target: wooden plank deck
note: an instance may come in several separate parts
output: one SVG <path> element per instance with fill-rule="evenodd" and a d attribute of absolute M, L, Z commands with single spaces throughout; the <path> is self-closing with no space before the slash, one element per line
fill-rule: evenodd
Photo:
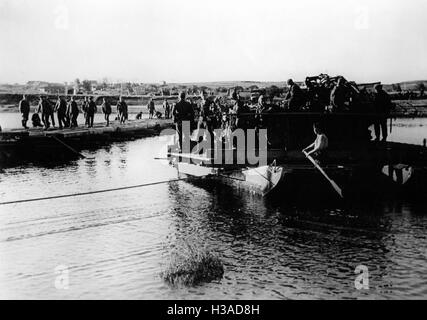
<path fill-rule="evenodd" d="M 162 126 L 172 125 L 172 119 L 143 119 L 141 120 L 130 120 L 124 124 L 120 124 L 116 121 L 112 121 L 108 127 L 103 123 L 96 123 L 93 128 L 89 128 L 82 126 L 74 128 L 68 128 L 62 129 L 50 127 L 47 131 L 42 128 L 18 129 L 9 129 L 0 132 L 0 138 L 6 139 L 17 138 L 35 138 L 56 136 L 66 138 L 78 137 L 108 134 L 116 132 L 130 133 L 142 130 L 154 129 L 158 126 Z"/>

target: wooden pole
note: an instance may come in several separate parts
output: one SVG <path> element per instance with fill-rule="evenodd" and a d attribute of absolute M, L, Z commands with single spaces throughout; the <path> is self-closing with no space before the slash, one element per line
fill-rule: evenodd
<path fill-rule="evenodd" d="M 307 152 L 303 151 L 303 152 L 305 155 L 312 163 L 322 174 L 328 181 L 332 186 L 336 192 L 340 195 L 341 198 L 345 198 L 343 196 L 342 190 L 336 183 L 336 182 L 331 179 L 319 165 Z"/>

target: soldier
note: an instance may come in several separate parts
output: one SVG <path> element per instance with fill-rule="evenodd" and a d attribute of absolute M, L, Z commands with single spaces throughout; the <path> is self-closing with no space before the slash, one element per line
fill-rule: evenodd
<path fill-rule="evenodd" d="M 205 96 L 202 92 L 201 96 L 200 109 L 200 115 L 199 119 L 198 128 L 202 127 L 208 131 L 211 135 L 212 138 L 213 136 L 214 124 L 214 117 L 215 115 L 211 107 L 212 105 L 212 101 L 208 99 L 207 100 Z"/>
<path fill-rule="evenodd" d="M 155 110 L 155 104 L 153 100 L 154 99 L 150 99 L 148 104 L 147 106 L 149 113 L 149 119 L 150 119 L 154 118 Z"/>
<path fill-rule="evenodd" d="M 70 128 L 74 127 L 78 127 L 77 119 L 80 111 L 74 97 L 71 97 L 71 99 L 68 106 L 67 113 L 70 119 Z"/>
<path fill-rule="evenodd" d="M 38 106 L 37 113 L 41 113 L 42 115 L 42 121 L 46 130 L 50 127 L 49 116 L 50 118 L 51 110 L 50 105 L 48 102 L 45 97 L 40 97 L 39 105 Z"/>
<path fill-rule="evenodd" d="M 163 103 L 163 108 L 165 111 L 165 119 L 169 119 L 170 117 L 170 106 L 166 98 Z"/>
<path fill-rule="evenodd" d="M 256 105 L 255 114 L 256 114 L 254 119 L 255 119 L 256 126 L 255 127 L 257 131 L 261 128 L 263 127 L 263 123 L 264 119 L 263 118 L 263 114 L 267 108 L 264 95 L 260 95 L 258 98 L 258 101 Z"/>
<path fill-rule="evenodd" d="M 66 115 L 67 108 L 67 104 L 64 98 L 58 96 L 58 99 L 55 106 L 55 112 L 57 112 L 57 117 L 59 125 L 59 128 L 62 129 L 67 126 Z"/>
<path fill-rule="evenodd" d="M 34 113 L 32 116 L 32 124 L 34 128 L 40 127 L 44 127 L 43 126 L 41 122 L 40 117 L 38 114 L 38 113 Z"/>
<path fill-rule="evenodd" d="M 318 112 L 323 111 L 322 106 L 319 100 L 318 89 L 313 83 L 309 77 L 307 77 L 305 83 L 307 88 L 306 99 L 306 109 L 308 109 L 308 111 L 314 112 Z"/>
<path fill-rule="evenodd" d="M 19 111 L 21 112 L 22 116 L 22 126 L 26 129 L 28 129 L 27 125 L 28 117 L 29 119 L 30 106 L 29 102 L 27 100 L 25 95 L 23 95 L 23 97 L 21 101 L 19 103 Z"/>
<path fill-rule="evenodd" d="M 83 113 L 85 120 L 85 125 L 88 126 L 89 126 L 89 120 L 87 114 L 89 104 L 88 97 L 84 97 L 84 99 L 81 106 L 81 109 Z"/>
<path fill-rule="evenodd" d="M 174 107 L 172 111 L 174 122 L 176 125 L 176 130 L 178 134 L 179 140 L 179 149 L 182 150 L 183 134 L 182 129 L 182 125 L 183 121 L 190 121 L 190 127 L 193 120 L 194 122 L 194 111 L 192 106 L 186 99 L 186 94 L 183 90 L 179 96 L 180 100 Z"/>
<path fill-rule="evenodd" d="M 339 78 L 337 83 L 335 87 L 333 88 L 331 93 L 330 100 L 333 110 L 334 111 L 343 111 L 347 109 L 345 104 L 346 100 L 347 91 L 345 87 L 344 86 L 344 80 L 343 78 Z"/>
<path fill-rule="evenodd" d="M 300 110 L 304 104 L 305 98 L 304 100 L 304 95 L 302 91 L 299 86 L 295 83 L 294 83 L 292 79 L 288 79 L 287 83 L 289 87 L 289 90 L 285 98 L 285 100 L 289 100 L 289 103 L 288 107 L 289 111 L 300 111 Z"/>
<path fill-rule="evenodd" d="M 90 128 L 94 127 L 93 126 L 94 120 L 94 116 L 97 110 L 97 108 L 96 104 L 93 100 L 93 97 L 90 97 L 87 105 L 86 118 L 87 126 Z"/>
<path fill-rule="evenodd" d="M 109 117 L 112 112 L 112 109 L 110 104 L 106 98 L 103 98 L 102 111 L 104 114 L 104 119 L 105 119 L 107 123 L 106 125 L 108 128 L 109 124 Z"/>
<path fill-rule="evenodd" d="M 54 113 L 55 115 L 55 109 L 54 105 L 50 100 L 46 98 L 46 101 L 49 107 L 48 106 L 49 112 L 49 116 L 51 120 L 52 124 L 52 125 L 55 129 L 55 118 Z"/>
<path fill-rule="evenodd" d="M 119 120 L 121 124 L 124 124 L 128 116 L 127 115 L 128 111 L 128 107 L 126 103 L 123 98 L 122 96 L 121 98 L 120 96 L 119 101 L 117 104 L 117 109 Z"/>
<path fill-rule="evenodd" d="M 376 141 L 380 141 L 380 130 L 382 133 L 382 141 L 386 141 L 387 137 L 387 119 L 393 106 L 391 100 L 389 96 L 383 89 L 382 84 L 377 84 L 374 88 L 376 92 L 374 98 L 374 109 L 376 116 L 375 115 L 374 129 L 376 137 Z"/>

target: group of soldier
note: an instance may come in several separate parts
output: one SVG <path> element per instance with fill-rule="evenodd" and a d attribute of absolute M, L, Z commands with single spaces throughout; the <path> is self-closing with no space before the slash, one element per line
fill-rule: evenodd
<path fill-rule="evenodd" d="M 148 103 L 147 106 L 148 111 L 149 115 L 149 119 L 157 118 L 161 118 L 163 114 L 161 112 L 157 111 L 156 110 L 155 103 L 153 99 L 151 98 Z M 170 104 L 168 100 L 169 99 L 164 99 L 162 106 L 164 110 L 164 118 L 166 119 L 170 119 L 171 115 L 171 111 L 175 104 Z M 139 119 L 142 115 L 142 112 L 139 113 Z"/>
<path fill-rule="evenodd" d="M 45 97 L 41 96 L 37 107 L 31 119 L 33 127 L 43 127 L 46 129 L 50 128 L 51 124 L 55 128 L 55 112 L 59 129 L 78 127 L 78 117 L 80 113 L 83 113 L 85 120 L 85 126 L 92 128 L 94 124 L 94 118 L 97 111 L 97 105 L 93 98 L 94 97 L 85 97 L 79 107 L 74 96 L 70 97 L 68 103 L 64 97 L 58 97 L 56 103 L 54 104 Z M 30 104 L 25 94 L 19 104 L 19 110 L 22 115 L 22 126 L 26 129 L 28 129 L 27 123 L 29 119 L 30 109 Z M 121 96 L 117 104 L 117 120 L 124 124 L 128 118 L 128 106 Z M 110 103 L 107 98 L 103 98 L 101 108 L 107 127 L 111 123 L 109 118 L 112 112 L 112 108 Z"/>
<path fill-rule="evenodd" d="M 345 113 L 347 112 L 372 114 L 373 121 L 376 140 L 380 140 L 381 133 L 383 142 L 387 139 L 387 119 L 393 107 L 389 94 L 385 92 L 381 84 L 375 84 L 373 93 L 369 94 L 365 87 L 359 90 L 354 84 L 348 82 L 342 77 L 329 78 L 327 75 L 321 75 L 317 77 L 308 77 L 305 82 L 306 88 L 305 92 L 296 84 L 292 80 L 288 80 L 289 90 L 285 99 L 288 101 L 287 111 L 292 111 L 330 112 Z"/>
<path fill-rule="evenodd" d="M 271 128 L 274 124 L 274 118 L 268 115 L 283 112 L 316 112 L 339 113 L 354 112 L 371 114 L 372 121 L 377 142 L 381 137 L 384 142 L 387 138 L 387 119 L 393 106 L 390 97 L 383 89 L 381 84 L 375 85 L 373 95 L 368 94 L 365 89 L 357 89 L 341 77 L 331 78 L 327 76 L 306 79 L 306 89 L 301 89 L 291 78 L 287 82 L 289 90 L 285 98 L 285 104 L 277 104 L 271 101 L 267 103 L 267 98 L 261 94 L 256 102 L 248 103 L 243 100 L 237 92 L 232 92 L 229 102 L 222 97 L 209 96 L 202 94 L 197 104 L 192 101 L 186 101 L 184 92 L 180 94 L 180 100 L 172 110 L 173 117 L 176 124 L 176 129 L 180 136 L 180 146 L 182 142 L 182 121 L 187 120 L 193 122 L 193 128 L 203 128 L 212 133 L 217 128 L 226 129 Z M 367 110 L 363 107 L 367 105 L 371 106 Z M 371 102 L 366 104 L 367 100 Z"/>

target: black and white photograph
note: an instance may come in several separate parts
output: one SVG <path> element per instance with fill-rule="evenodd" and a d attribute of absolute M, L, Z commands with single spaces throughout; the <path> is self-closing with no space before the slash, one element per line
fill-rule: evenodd
<path fill-rule="evenodd" d="M 427 0 L 263 0 L 0 0 L 0 300 L 149 300 L 170 301 L 157 313 L 167 318 L 243 315 L 247 318 L 264 315 L 263 301 L 312 300 L 426 300 L 427 292 Z M 198 308 L 197 301 L 213 302 Z"/>

